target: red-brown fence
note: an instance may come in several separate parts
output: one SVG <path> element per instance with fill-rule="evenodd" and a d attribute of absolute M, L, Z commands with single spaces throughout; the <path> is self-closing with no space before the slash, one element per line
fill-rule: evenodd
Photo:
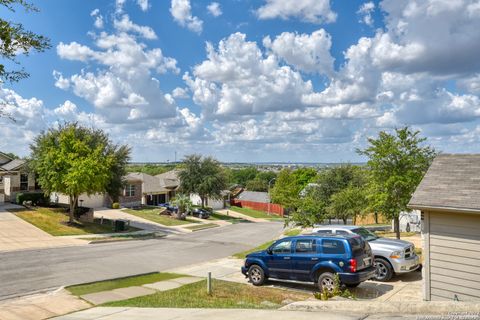
<path fill-rule="evenodd" d="M 231 205 L 236 206 L 248 208 L 256 210 L 278 215 L 283 217 L 284 215 L 284 209 L 281 205 L 257 202 L 242 200 L 234 199 L 232 200 L 231 201 Z"/>

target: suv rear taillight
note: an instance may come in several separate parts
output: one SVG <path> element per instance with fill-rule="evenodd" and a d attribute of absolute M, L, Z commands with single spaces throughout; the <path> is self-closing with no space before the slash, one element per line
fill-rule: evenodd
<path fill-rule="evenodd" d="M 350 272 L 355 273 L 357 270 L 357 263 L 356 259 L 350 259 L 349 262 L 349 266 Z"/>

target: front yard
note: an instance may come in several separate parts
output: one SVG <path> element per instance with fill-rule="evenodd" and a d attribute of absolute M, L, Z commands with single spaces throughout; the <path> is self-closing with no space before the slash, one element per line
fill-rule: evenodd
<path fill-rule="evenodd" d="M 306 300 L 311 297 L 311 294 L 263 287 L 254 287 L 250 285 L 214 279 L 212 279 L 212 295 L 208 294 L 206 288 L 206 280 L 186 285 L 176 289 L 161 292 L 141 297 L 103 304 L 103 306 L 120 307 L 140 307 L 145 308 L 149 307 L 160 308 L 232 308 L 255 309 L 278 309 L 289 302 Z"/>
<path fill-rule="evenodd" d="M 47 208 L 40 207 L 33 209 L 26 208 L 22 209 L 13 209 L 8 211 L 13 213 L 18 217 L 53 236 L 83 235 L 96 234 L 113 233 L 113 227 L 109 224 L 103 224 L 83 222 L 78 222 L 74 225 L 68 225 L 68 216 L 64 212 L 65 208 Z M 128 231 L 136 231 L 139 229 L 131 227 Z"/>
<path fill-rule="evenodd" d="M 194 223 L 198 223 L 199 222 L 188 218 L 185 220 L 179 220 L 167 215 L 160 214 L 163 210 L 163 208 L 149 207 L 144 208 L 136 209 L 123 209 L 124 212 L 131 214 L 144 219 L 149 220 L 153 222 L 167 226 L 176 226 Z"/>

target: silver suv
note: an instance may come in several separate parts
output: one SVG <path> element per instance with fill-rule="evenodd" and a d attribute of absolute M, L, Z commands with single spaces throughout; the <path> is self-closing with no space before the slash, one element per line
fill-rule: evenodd
<path fill-rule="evenodd" d="M 327 226 L 317 226 L 312 230 L 315 232 L 330 234 L 358 234 L 368 241 L 374 254 L 376 271 L 375 276 L 375 280 L 380 281 L 388 281 L 396 274 L 408 273 L 416 270 L 420 267 L 419 258 L 416 254 L 414 244 L 403 240 L 384 238 L 379 237 L 364 227 L 343 225 L 329 225 Z"/>

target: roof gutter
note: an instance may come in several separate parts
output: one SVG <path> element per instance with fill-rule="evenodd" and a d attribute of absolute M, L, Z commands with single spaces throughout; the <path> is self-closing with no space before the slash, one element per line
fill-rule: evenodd
<path fill-rule="evenodd" d="M 469 208 L 447 207 L 443 206 L 432 206 L 424 205 L 408 204 L 407 207 L 411 209 L 413 209 L 425 211 L 431 211 L 448 212 L 465 213 L 480 214 L 480 207 L 479 209 Z"/>

